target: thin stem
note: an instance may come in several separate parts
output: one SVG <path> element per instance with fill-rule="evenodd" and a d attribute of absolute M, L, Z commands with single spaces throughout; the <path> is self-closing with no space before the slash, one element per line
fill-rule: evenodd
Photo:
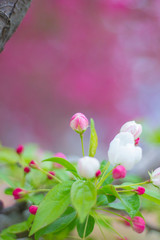
<path fill-rule="evenodd" d="M 86 231 L 87 227 L 88 221 L 89 216 L 87 216 L 87 217 L 84 230 L 83 236 L 83 240 L 85 240 Z"/>
<path fill-rule="evenodd" d="M 112 174 L 112 170 L 111 170 L 105 175 L 107 176 L 103 177 L 103 180 L 102 178 L 97 186 L 97 189 L 100 188 L 100 187 L 107 178 Z"/>
<path fill-rule="evenodd" d="M 110 165 L 110 161 L 109 163 L 108 161 L 105 167 L 99 182 L 97 186 L 97 189 L 100 184 L 101 186 L 101 181 L 102 181 Z"/>
<path fill-rule="evenodd" d="M 30 190 L 26 192 L 31 193 L 43 192 L 47 192 L 51 190 L 52 189 L 37 189 L 35 190 Z"/>
<path fill-rule="evenodd" d="M 53 179 L 59 182 L 59 183 L 63 182 L 55 176 L 53 175 L 41 168 L 38 168 L 41 172 L 47 174 L 45 175 L 49 176 Z"/>
<path fill-rule="evenodd" d="M 84 151 L 84 147 L 83 138 L 83 134 L 80 134 L 81 142 L 82 147 L 82 151 L 83 157 L 85 156 Z"/>
<path fill-rule="evenodd" d="M 99 228 L 102 235 L 104 239 L 105 240 L 106 240 L 104 233 L 102 230 L 102 229 L 98 221 L 98 219 L 96 222 Z"/>
<path fill-rule="evenodd" d="M 118 188 L 123 188 L 135 186 L 139 185 L 148 184 L 152 181 L 148 180 L 140 183 L 138 183 L 127 185 L 121 185 L 119 186 L 120 185 L 113 186 L 117 189 Z"/>

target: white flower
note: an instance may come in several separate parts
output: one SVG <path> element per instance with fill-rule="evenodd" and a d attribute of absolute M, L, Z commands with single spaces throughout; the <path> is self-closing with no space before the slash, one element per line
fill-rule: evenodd
<path fill-rule="evenodd" d="M 108 155 L 110 163 L 114 166 L 118 165 L 116 164 L 120 164 L 122 165 L 128 170 L 132 169 L 135 164 L 141 160 L 142 156 L 142 150 L 141 148 L 134 145 L 134 138 L 132 134 L 128 132 L 122 132 L 118 134 L 117 134 L 113 140 L 111 142 L 109 148 Z"/>
<path fill-rule="evenodd" d="M 99 161 L 95 158 L 86 156 L 87 157 L 80 158 L 78 161 L 78 171 L 80 175 L 81 176 L 85 178 L 90 178 L 95 177 L 96 172 L 99 170 L 100 166 L 100 165 Z"/>
<path fill-rule="evenodd" d="M 159 168 L 155 169 L 151 175 L 151 180 L 152 182 L 155 186 L 160 187 L 160 166 Z"/>
<path fill-rule="evenodd" d="M 121 127 L 120 132 L 129 132 L 133 135 L 135 140 L 141 135 L 142 131 L 142 125 L 140 124 L 138 124 L 134 121 L 130 121 L 128 122 L 127 122 Z"/>

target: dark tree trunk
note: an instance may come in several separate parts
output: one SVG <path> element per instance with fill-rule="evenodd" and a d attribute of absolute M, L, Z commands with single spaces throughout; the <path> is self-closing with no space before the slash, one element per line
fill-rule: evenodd
<path fill-rule="evenodd" d="M 18 26 L 21 22 L 27 11 L 30 5 L 31 1 L 32 0 L 0 0 L 0 53 L 3 49 L 5 44 L 15 31 Z"/>

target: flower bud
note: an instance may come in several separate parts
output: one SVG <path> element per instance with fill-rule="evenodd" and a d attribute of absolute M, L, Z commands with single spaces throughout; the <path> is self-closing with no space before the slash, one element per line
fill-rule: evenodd
<path fill-rule="evenodd" d="M 120 132 L 130 132 L 133 136 L 135 140 L 141 135 L 142 131 L 142 125 L 140 124 L 138 124 L 134 121 L 130 121 L 128 122 L 127 122 L 121 127 Z"/>
<path fill-rule="evenodd" d="M 86 157 L 80 158 L 78 161 L 78 171 L 80 175 L 81 176 L 85 178 L 91 178 L 95 177 L 96 172 L 99 170 L 100 166 L 100 165 L 99 161 L 95 158 L 87 156 Z"/>
<path fill-rule="evenodd" d="M 138 216 L 137 216 L 133 218 L 132 222 L 133 226 L 133 230 L 137 232 L 138 233 L 142 233 L 145 229 L 145 223 L 144 219 Z"/>
<path fill-rule="evenodd" d="M 109 147 L 108 154 L 109 162 L 114 166 L 118 165 L 118 164 L 122 165 L 128 170 L 132 169 L 136 163 L 140 161 L 142 157 L 142 149 L 134 144 L 134 138 L 132 134 L 128 132 L 120 132 L 120 133 L 115 136 L 115 137 L 111 142 Z"/>
<path fill-rule="evenodd" d="M 73 115 L 70 121 L 70 127 L 75 131 L 80 134 L 81 134 L 86 131 L 86 130 L 88 127 L 88 120 L 85 116 L 85 115 L 81 113 L 77 113 Z"/>
<path fill-rule="evenodd" d="M 24 190 L 20 188 L 16 188 L 16 190 L 15 188 L 12 194 L 14 197 L 14 199 L 17 199 L 15 200 L 23 198 L 24 194 L 25 196 L 26 191 L 24 191 Z"/>
<path fill-rule="evenodd" d="M 135 146 L 137 146 L 139 144 L 140 138 L 136 138 L 138 139 L 135 139 Z"/>
<path fill-rule="evenodd" d="M 130 222 L 128 222 L 131 221 L 132 220 L 131 217 L 127 216 L 124 217 L 127 219 L 130 221 L 126 221 L 128 220 L 123 220 L 124 224 L 127 226 L 131 226 Z"/>
<path fill-rule="evenodd" d="M 101 170 L 98 170 L 95 175 L 97 178 L 101 175 Z"/>
<path fill-rule="evenodd" d="M 48 179 L 50 179 L 50 180 L 54 178 L 52 176 L 55 176 L 55 172 L 54 171 L 50 171 L 48 172 L 49 174 L 48 174 Z M 53 175 L 51 176 L 51 175 Z"/>
<path fill-rule="evenodd" d="M 30 167 L 35 169 L 39 169 L 39 167 L 37 163 L 33 160 L 31 160 L 29 164 Z"/>
<path fill-rule="evenodd" d="M 24 146 L 23 145 L 19 145 L 16 149 L 17 154 L 22 154 L 23 150 L 24 150 Z"/>
<path fill-rule="evenodd" d="M 26 167 L 24 167 L 24 171 L 25 173 L 29 173 L 31 170 L 28 166 Z"/>
<path fill-rule="evenodd" d="M 60 158 L 67 159 L 67 158 L 63 153 L 59 152 L 58 152 L 54 154 L 54 157 L 59 157 Z M 55 162 L 53 163 L 54 167 L 58 168 L 62 168 L 64 167 L 60 164 Z"/>
<path fill-rule="evenodd" d="M 132 191 L 134 191 L 139 195 L 143 195 L 145 192 L 145 188 L 140 186 L 136 189 Z"/>
<path fill-rule="evenodd" d="M 158 187 L 160 187 L 160 167 L 156 169 L 155 169 L 151 175 L 151 181 L 153 184 L 154 185 Z"/>
<path fill-rule="evenodd" d="M 38 206 L 34 205 L 31 205 L 29 208 L 29 212 L 33 215 L 35 215 L 38 209 Z"/>
<path fill-rule="evenodd" d="M 120 165 L 119 165 L 113 169 L 112 174 L 112 175 L 114 179 L 118 179 L 125 178 L 126 174 L 126 170 L 124 166 Z"/>

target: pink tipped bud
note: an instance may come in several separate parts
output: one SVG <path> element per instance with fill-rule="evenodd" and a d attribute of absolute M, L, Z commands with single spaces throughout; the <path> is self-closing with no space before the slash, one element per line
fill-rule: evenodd
<path fill-rule="evenodd" d="M 14 196 L 14 200 L 15 199 L 18 200 L 16 199 L 21 199 L 25 194 L 26 193 L 23 189 L 19 188 L 18 188 L 14 189 L 14 190 L 12 194 Z"/>
<path fill-rule="evenodd" d="M 70 121 L 70 127 L 75 131 L 80 134 L 84 132 L 85 132 L 88 127 L 88 120 L 85 116 L 85 115 L 81 113 L 77 113 L 73 115 Z"/>
<path fill-rule="evenodd" d="M 24 167 L 24 172 L 26 173 L 28 173 L 32 170 L 28 167 Z"/>
<path fill-rule="evenodd" d="M 29 212 L 33 215 L 35 215 L 38 209 L 38 206 L 34 205 L 31 205 L 29 208 Z"/>
<path fill-rule="evenodd" d="M 112 175 L 114 179 L 118 179 L 125 178 L 126 174 L 126 170 L 124 166 L 123 165 L 119 165 L 113 169 L 112 174 Z"/>
<path fill-rule="evenodd" d="M 137 146 L 139 144 L 140 138 L 136 138 L 138 139 L 135 139 L 135 145 Z"/>
<path fill-rule="evenodd" d="M 150 180 L 155 186 L 160 187 L 160 167 L 156 169 L 152 172 L 151 176 L 151 180 Z"/>
<path fill-rule="evenodd" d="M 59 157 L 60 158 L 67 159 L 67 158 L 63 153 L 59 152 L 58 152 L 54 154 L 54 157 Z M 62 168 L 64 167 L 60 164 L 55 162 L 54 165 L 54 167 L 58 168 Z"/>
<path fill-rule="evenodd" d="M 39 167 L 37 163 L 33 160 L 31 160 L 29 164 L 30 167 L 35 169 L 39 169 Z"/>
<path fill-rule="evenodd" d="M 101 174 L 101 172 L 102 171 L 98 170 L 95 175 L 97 177 L 99 177 Z"/>
<path fill-rule="evenodd" d="M 125 220 L 123 220 L 124 224 L 127 226 L 131 226 L 130 222 L 128 222 L 131 221 L 131 217 L 127 216 L 124 217 L 129 220 L 129 221 Z"/>
<path fill-rule="evenodd" d="M 17 154 L 22 154 L 23 150 L 24 150 L 24 146 L 23 145 L 19 145 L 16 149 Z"/>
<path fill-rule="evenodd" d="M 132 221 L 133 225 L 133 230 L 138 233 L 142 233 L 145 229 L 145 223 L 144 219 L 138 216 L 137 216 L 135 217 L 134 217 Z"/>
<path fill-rule="evenodd" d="M 50 180 L 54 178 L 52 176 L 55 176 L 55 172 L 51 171 L 48 172 L 49 174 L 48 174 L 48 179 L 50 179 Z M 51 175 L 53 175 L 51 176 Z"/>
<path fill-rule="evenodd" d="M 145 188 L 140 186 L 136 189 L 132 191 L 134 191 L 139 195 L 143 195 L 145 192 Z"/>
<path fill-rule="evenodd" d="M 127 122 L 121 127 L 120 132 L 130 132 L 133 136 L 135 140 L 141 135 L 142 131 L 142 125 L 140 124 L 138 124 L 134 121 L 130 121 L 128 122 Z"/>

